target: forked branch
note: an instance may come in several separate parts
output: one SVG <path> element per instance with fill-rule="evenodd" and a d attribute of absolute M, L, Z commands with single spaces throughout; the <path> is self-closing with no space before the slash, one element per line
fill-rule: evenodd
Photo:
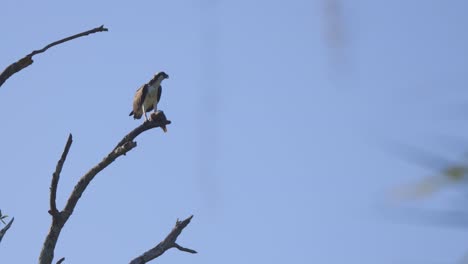
<path fill-rule="evenodd" d="M 11 226 L 14 220 L 14 216 L 8 223 L 5 227 L 0 230 L 0 243 L 2 239 L 5 234 Z"/>
<path fill-rule="evenodd" d="M 177 220 L 175 226 L 165 239 L 153 248 L 144 253 L 140 256 L 132 260 L 129 264 L 143 264 L 148 262 L 160 256 L 166 251 L 171 248 L 176 248 L 182 251 L 187 252 L 194 254 L 197 253 L 196 251 L 188 248 L 183 247 L 177 244 L 176 241 L 178 237 L 181 233 L 184 228 L 189 224 L 193 216 L 193 215 L 182 221 Z"/>
<path fill-rule="evenodd" d="M 84 192 L 89 183 L 93 180 L 95 176 L 118 158 L 134 148 L 138 144 L 133 140 L 140 134 L 150 129 L 167 125 L 171 123 L 165 116 L 163 112 L 160 112 L 157 119 L 145 122 L 126 135 L 106 157 L 80 178 L 69 197 L 67 203 L 62 211 L 58 211 L 56 208 L 56 191 L 60 172 L 69 150 L 72 141 L 71 134 L 69 137 L 62 156 L 57 165 L 56 170 L 52 178 L 50 203 L 51 207 L 50 212 L 52 216 L 52 222 L 49 231 L 45 240 L 40 254 L 39 261 L 40 264 L 51 264 L 53 260 L 55 247 L 61 231 L 63 227 L 73 212 L 78 201 Z"/>
<path fill-rule="evenodd" d="M 62 168 L 67 156 L 72 143 L 72 134 L 69 134 L 69 136 L 63 152 L 61 157 L 57 164 L 55 172 L 53 173 L 50 190 L 50 208 L 49 213 L 53 216 L 57 216 L 59 212 L 56 206 L 56 198 L 57 188 Z"/>

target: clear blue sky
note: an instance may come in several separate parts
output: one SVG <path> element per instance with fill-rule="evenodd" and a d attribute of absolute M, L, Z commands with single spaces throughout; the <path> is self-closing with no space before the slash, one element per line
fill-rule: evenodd
<path fill-rule="evenodd" d="M 104 24 L 110 30 L 66 43 L 35 57 L 35 63 L 11 78 L 0 88 L 1 151 L 0 156 L 0 208 L 16 219 L 0 246 L 1 263 L 35 263 L 51 221 L 48 212 L 50 179 L 69 132 L 73 134 L 74 142 L 61 176 L 58 193 L 58 206 L 62 207 L 75 183 L 89 168 L 99 162 L 123 136 L 141 122 L 128 117 L 134 92 L 157 71 L 164 70 L 171 76 L 165 83 L 160 107 L 173 122 L 166 135 L 158 129 L 149 131 L 137 139 L 138 147 L 115 162 L 91 183 L 63 231 L 55 252 L 57 258 L 66 257 L 66 263 L 125 263 L 158 243 L 172 228 L 176 219 L 195 214 L 193 220 L 179 238 L 180 244 L 198 250 L 197 256 L 173 250 L 159 258 L 160 263 L 455 263 L 467 252 L 467 230 L 406 223 L 385 215 L 388 193 L 396 186 L 420 179 L 436 171 L 403 160 L 385 151 L 389 141 L 409 144 L 456 159 L 468 145 L 448 144 L 446 139 L 467 137 L 467 118 L 468 48 L 466 1 L 339 1 L 339 14 L 325 12 L 325 1 L 139 1 L 135 3 L 110 1 L 3 1 L 0 18 L 0 65 L 2 69 L 31 51 L 63 37 Z M 444 193 L 437 201 L 446 206 L 453 204 L 453 197 Z"/>

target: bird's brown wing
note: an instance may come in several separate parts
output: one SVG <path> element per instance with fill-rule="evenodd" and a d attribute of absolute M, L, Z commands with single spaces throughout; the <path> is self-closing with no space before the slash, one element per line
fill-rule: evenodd
<path fill-rule="evenodd" d="M 142 105 L 144 101 L 148 91 L 148 86 L 147 84 L 143 84 L 136 92 L 133 101 L 133 114 L 135 119 L 140 119 L 143 113 L 142 112 Z"/>

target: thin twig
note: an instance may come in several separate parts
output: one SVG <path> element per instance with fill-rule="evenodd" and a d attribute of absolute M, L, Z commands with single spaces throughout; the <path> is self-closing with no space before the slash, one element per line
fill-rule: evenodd
<path fill-rule="evenodd" d="M 139 134 L 150 129 L 163 126 L 172 123 L 163 116 L 162 114 L 160 119 L 152 120 L 142 124 L 126 135 L 106 157 L 80 178 L 69 197 L 63 210 L 58 213 L 58 217 L 53 217 L 50 228 L 45 240 L 40 254 L 39 261 L 40 264 L 51 264 L 53 260 L 55 247 L 59 236 L 63 227 L 73 212 L 78 201 L 84 192 L 89 183 L 93 180 L 95 176 L 113 162 L 119 157 L 125 154 L 136 146 L 136 142 L 133 141 Z"/>
<path fill-rule="evenodd" d="M 57 216 L 59 212 L 58 211 L 56 205 L 56 198 L 57 188 L 60 176 L 61 171 L 67 156 L 73 140 L 72 139 L 72 134 L 69 134 L 69 136 L 66 144 L 60 159 L 57 164 L 55 172 L 53 173 L 50 190 L 50 208 L 49 213 L 53 216 Z"/>
<path fill-rule="evenodd" d="M 13 217 L 4 228 L 0 230 L 0 243 L 2 239 L 5 234 L 11 226 L 14 220 L 14 217 Z"/>
<path fill-rule="evenodd" d="M 178 237 L 181 233 L 184 228 L 189 224 L 193 216 L 193 215 L 182 221 L 177 221 L 175 226 L 165 239 L 153 248 L 147 251 L 140 256 L 132 260 L 129 264 L 143 264 L 148 262 L 162 255 L 166 251 L 171 248 L 176 248 L 182 251 L 192 253 L 192 254 L 197 253 L 196 251 L 188 248 L 183 247 L 177 244 L 176 241 Z"/>
<path fill-rule="evenodd" d="M 80 37 L 99 32 L 108 31 L 108 29 L 103 27 L 105 26 L 104 25 L 100 25 L 102 26 L 80 33 L 74 35 L 54 42 L 49 44 L 43 48 L 39 50 L 36 50 L 27 55 L 31 57 L 37 54 L 45 52 L 48 49 L 54 46 Z"/>
<path fill-rule="evenodd" d="M 101 26 L 84 32 L 80 33 L 74 35 L 54 42 L 47 45 L 43 48 L 38 50 L 35 50 L 29 54 L 17 61 L 7 67 L 0 75 L 0 88 L 4 82 L 14 74 L 18 72 L 27 67 L 33 63 L 32 57 L 37 54 L 45 52 L 48 49 L 56 45 L 84 36 L 95 33 L 100 32 L 108 31 L 109 30 L 102 25 Z"/>
<path fill-rule="evenodd" d="M 182 251 L 194 254 L 198 252 L 197 251 L 187 248 L 181 246 L 176 243 L 174 243 L 174 247 L 180 250 L 181 251 Z"/>

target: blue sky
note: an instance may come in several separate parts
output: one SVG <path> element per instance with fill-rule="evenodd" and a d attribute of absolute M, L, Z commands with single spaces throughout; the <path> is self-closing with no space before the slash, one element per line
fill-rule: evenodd
<path fill-rule="evenodd" d="M 410 223 L 387 214 L 389 192 L 394 188 L 435 173 L 433 168 L 419 166 L 388 152 L 391 142 L 400 142 L 455 160 L 465 151 L 468 144 L 454 143 L 454 139 L 466 140 L 466 114 L 468 73 L 467 5 L 465 1 L 339 1 L 339 15 L 325 15 L 325 1 L 142 1 L 137 3 L 82 1 L 74 3 L 59 1 L 7 1 L 2 4 L 0 58 L 2 68 L 32 51 L 63 37 L 104 24 L 109 30 L 58 46 L 36 57 L 33 65 L 10 78 L 0 89 L 0 116 L 2 132 L 0 209 L 16 219 L 0 246 L 1 260 L 6 263 L 31 263 L 36 261 L 50 224 L 48 209 L 50 179 L 69 132 L 73 134 L 74 141 L 59 183 L 57 202 L 61 209 L 78 178 L 103 158 L 123 136 L 141 122 L 128 117 L 134 91 L 161 69 L 169 74 L 159 106 L 173 122 L 165 135 L 159 129 L 147 132 L 137 139 L 138 147 L 115 162 L 91 183 L 63 231 L 55 252 L 57 258 L 64 256 L 67 263 L 125 263 L 158 243 L 172 228 L 176 219 L 195 214 L 193 220 L 179 238 L 180 244 L 198 250 L 198 255 L 170 250 L 157 261 L 168 263 L 456 263 L 467 251 L 466 230 Z M 430 206 L 433 202 L 449 208 L 459 198 L 452 189 L 422 202 L 412 202 L 416 206 Z M 337 30 L 340 42 L 336 45 L 327 37 L 330 30 Z"/>

